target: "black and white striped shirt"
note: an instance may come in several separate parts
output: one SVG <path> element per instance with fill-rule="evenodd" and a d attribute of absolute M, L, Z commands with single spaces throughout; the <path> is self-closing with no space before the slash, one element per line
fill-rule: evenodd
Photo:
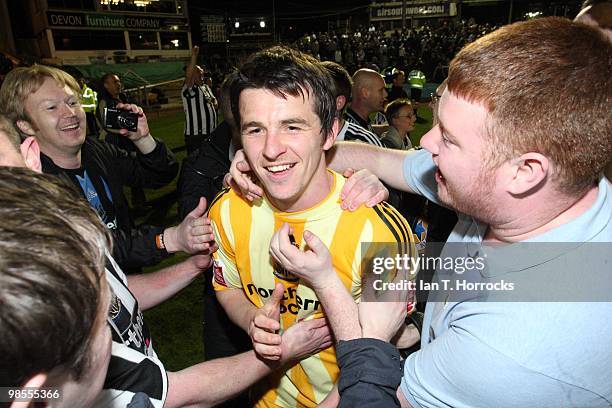
<path fill-rule="evenodd" d="M 354 111 L 350 108 L 348 108 L 345 113 L 344 115 L 344 119 L 349 122 L 353 123 L 361 127 L 366 129 L 371 132 L 373 132 L 372 124 L 368 121 L 370 120 L 365 120 L 362 118 Z"/>
<path fill-rule="evenodd" d="M 162 408 L 168 392 L 168 386 L 167 375 L 164 367 L 154 351 L 151 337 L 136 299 L 127 286 L 127 278 L 113 259 L 108 254 L 106 268 L 106 277 L 112 292 L 112 298 L 107 319 L 112 335 L 112 353 L 103 389 L 93 405 L 97 407 L 125 408 L 137 392 L 141 392 L 147 395 L 155 408 Z"/>
<path fill-rule="evenodd" d="M 381 147 L 384 147 L 384 145 L 376 134 L 367 130 L 355 123 L 345 120 L 343 125 L 338 134 L 335 141 L 357 141 Z"/>
<path fill-rule="evenodd" d="M 208 85 L 204 84 L 200 86 L 194 84 L 191 88 L 183 84 L 181 94 L 185 116 L 184 134 L 189 135 L 208 135 L 217 127 L 217 112 L 214 105 L 216 101 L 212 91 Z"/>

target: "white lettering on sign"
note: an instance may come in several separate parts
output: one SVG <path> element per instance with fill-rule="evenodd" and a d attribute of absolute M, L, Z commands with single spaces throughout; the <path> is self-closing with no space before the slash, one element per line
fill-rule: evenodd
<path fill-rule="evenodd" d="M 126 18 L 126 22 L 125 22 L 127 27 L 140 28 L 159 28 L 160 24 L 159 20 L 155 19 L 141 18 Z"/>
<path fill-rule="evenodd" d="M 54 25 L 64 26 L 69 25 L 74 26 L 78 26 L 82 25 L 82 16 L 67 15 L 69 16 L 61 15 L 51 14 L 51 24 Z"/>
<path fill-rule="evenodd" d="M 377 15 L 377 17 L 394 17 L 401 16 L 402 14 L 402 10 L 401 6 L 396 8 L 383 8 L 379 9 L 376 11 Z"/>
<path fill-rule="evenodd" d="M 423 14 L 423 15 L 430 14 L 441 14 L 445 13 L 444 5 L 430 5 L 428 6 L 415 6 L 406 8 L 406 13 L 410 15 Z"/>
<path fill-rule="evenodd" d="M 113 27 L 125 27 L 124 21 L 122 17 L 113 17 L 113 18 L 106 16 L 97 16 L 87 15 L 86 18 L 87 25 L 91 27 L 104 27 L 108 28 Z"/>

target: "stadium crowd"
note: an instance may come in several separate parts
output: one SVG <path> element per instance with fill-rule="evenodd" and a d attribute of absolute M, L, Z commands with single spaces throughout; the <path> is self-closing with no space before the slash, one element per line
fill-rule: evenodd
<path fill-rule="evenodd" d="M 499 28 L 464 23 L 393 32 L 389 37 L 370 29 L 345 35 L 332 32 L 305 35 L 292 47 L 278 45 L 252 54 L 223 79 L 215 96 L 208 72 L 198 64 L 199 47 L 193 47 L 181 91 L 185 115 L 184 136 L 189 152 L 181 168 L 161 137 L 152 136 L 146 113 L 123 93 L 119 76 L 109 72 L 101 78 L 102 88 L 96 94 L 78 74 L 43 65 L 11 67 L 0 86 L 0 278 L 0 387 L 9 406 L 112 407 L 254 406 L 259 407 L 411 407 L 612 406 L 612 384 L 604 373 L 612 366 L 609 265 L 612 236 L 612 185 L 603 173 L 612 156 L 609 105 L 612 88 L 612 2 L 588 0 L 575 21 L 553 17 L 515 23 Z M 203 274 L 205 361 L 176 372 L 168 371 L 155 353 L 154 342 L 142 312 L 165 302 Z M 413 104 L 402 89 L 405 73 L 398 69 L 381 76 L 380 65 L 427 69 L 449 62 L 448 75 L 432 96 L 433 125 L 415 150 L 407 137 L 417 119 Z M 179 224 L 172 226 L 137 225 L 123 189 L 162 188 L 178 174 Z M 481 289 L 474 291 L 435 290 L 447 277 Z M 180 251 L 185 259 L 147 274 L 141 271 Z M 455 266 L 421 266 L 420 258 L 444 257 Z M 506 281 L 521 289 L 513 293 L 483 289 Z M 489 257 L 482 269 L 465 269 L 465 262 Z M 373 115 L 385 112 L 387 124 L 376 124 Z"/>
<path fill-rule="evenodd" d="M 453 56 L 465 45 L 499 27 L 487 23 L 479 24 L 471 20 L 445 21 L 439 24 L 425 24 L 416 28 L 407 28 L 387 31 L 375 26 L 368 27 L 362 26 L 351 29 L 337 29 L 324 32 L 314 32 L 306 33 L 295 41 L 286 45 L 311 55 L 322 61 L 332 61 L 342 64 L 351 74 L 360 68 L 366 67 L 381 72 L 388 67 L 395 67 L 407 73 L 414 69 L 418 69 L 424 72 L 427 78 L 431 78 L 433 82 L 441 82 L 444 78 L 445 70 Z M 205 56 L 205 64 L 209 69 L 216 88 L 230 71 L 248 56 L 244 54 L 228 58 Z"/>
<path fill-rule="evenodd" d="M 375 67 L 378 72 L 389 66 L 398 67 L 407 72 L 415 68 L 421 69 L 429 77 L 433 76 L 435 68 L 439 66 L 446 66 L 457 52 L 465 45 L 498 28 L 489 24 L 477 24 L 471 20 L 454 22 L 445 21 L 438 27 L 426 24 L 416 28 L 397 29 L 391 32 L 385 32 L 373 27 L 346 31 L 338 30 L 306 34 L 293 44 L 296 48 L 322 60 L 334 61 L 344 65 L 350 73 L 361 67 Z"/>

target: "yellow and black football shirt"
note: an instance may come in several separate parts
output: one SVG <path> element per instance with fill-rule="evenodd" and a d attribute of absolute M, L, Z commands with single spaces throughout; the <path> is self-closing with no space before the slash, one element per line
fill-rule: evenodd
<path fill-rule="evenodd" d="M 352 212 L 341 210 L 340 194 L 346 179 L 329 169 L 334 178 L 332 190 L 324 200 L 316 206 L 303 211 L 288 213 L 277 210 L 265 198 L 254 204 L 243 199 L 231 190 L 222 191 L 211 205 L 209 213 L 219 249 L 214 256 L 214 290 L 241 289 L 255 306 L 262 307 L 271 294 L 277 282 L 282 283 L 286 289 L 281 307 L 281 333 L 299 320 L 323 316 L 324 312 L 313 290 L 294 276 L 279 266 L 269 253 L 269 246 L 273 234 L 286 222 L 292 227 L 295 242 L 303 251 L 305 244 L 302 237 L 304 230 L 309 230 L 318 236 L 330 250 L 334 269 L 355 300 L 359 301 L 361 294 L 361 271 L 363 243 L 391 243 L 403 248 L 409 256 L 415 256 L 414 240 L 408 223 L 395 209 L 385 202 L 369 209 L 363 206 Z M 339 373 L 334 348 L 330 348 L 304 360 L 286 371 L 274 374 L 260 383 L 262 398 L 257 402 L 256 407 L 315 407 L 331 391 Z"/>

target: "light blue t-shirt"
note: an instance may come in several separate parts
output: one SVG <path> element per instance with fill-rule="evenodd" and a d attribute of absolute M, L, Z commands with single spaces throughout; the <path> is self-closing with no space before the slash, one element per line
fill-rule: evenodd
<path fill-rule="evenodd" d="M 612 366 L 612 302 L 499 302 L 493 293 L 486 301 L 445 301 L 427 302 L 420 350 L 406 359 L 401 389 L 412 407 L 612 407 L 612 381 L 609 377 Z M 454 251 L 463 248 L 462 256 L 469 257 L 484 252 L 509 251 L 510 256 L 501 256 L 483 276 L 483 280 L 508 277 L 517 282 L 529 283 L 529 279 L 539 280 L 539 284 L 549 281 L 562 288 L 574 286 L 579 293 L 582 281 L 591 280 L 604 283 L 601 293 L 609 291 L 612 280 L 612 253 L 600 251 L 593 257 L 595 249 L 609 248 L 612 241 L 612 185 L 602 176 L 596 201 L 585 213 L 568 223 L 529 240 L 527 245 L 541 245 L 542 250 L 528 252 L 526 257 L 511 257 L 511 251 L 524 243 L 515 244 L 496 249 L 479 246 L 488 227 L 464 214 L 459 214 L 459 220 L 448 240 Z M 412 189 L 437 202 L 433 162 L 428 151 L 419 151 L 405 160 L 403 169 L 406 182 Z"/>

